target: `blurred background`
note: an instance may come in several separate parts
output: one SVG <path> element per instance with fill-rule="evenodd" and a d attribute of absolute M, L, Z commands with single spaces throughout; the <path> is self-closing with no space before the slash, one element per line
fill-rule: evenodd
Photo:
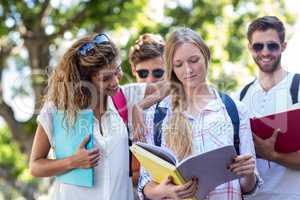
<path fill-rule="evenodd" d="M 147 32 L 158 33 L 165 37 L 170 31 L 179 26 L 189 27 L 199 32 L 209 46 L 212 52 L 212 61 L 209 67 L 209 79 L 211 83 L 221 90 L 231 93 L 252 79 L 256 72 L 256 67 L 247 49 L 246 33 L 248 24 L 256 17 L 266 15 L 276 15 L 286 24 L 288 46 L 282 57 L 284 67 L 290 71 L 300 72 L 300 65 L 298 60 L 300 49 L 300 1 L 292 0 L 154 0 L 98 0 L 1 0 L 0 9 L 0 148 L 0 200 L 23 199 L 48 199 L 47 194 L 53 179 L 36 179 L 30 176 L 28 168 L 28 159 L 36 126 L 36 117 L 42 102 L 41 100 L 47 81 L 48 74 L 55 68 L 64 51 L 70 46 L 75 39 L 87 34 L 101 32 L 107 32 L 113 39 L 121 50 L 125 75 L 121 83 L 134 82 L 127 59 L 129 48 L 140 34 Z"/>

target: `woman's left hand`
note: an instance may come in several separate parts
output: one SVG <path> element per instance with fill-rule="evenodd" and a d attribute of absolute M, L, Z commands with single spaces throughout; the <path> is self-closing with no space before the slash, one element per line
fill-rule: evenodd
<path fill-rule="evenodd" d="M 235 157 L 233 162 L 229 167 L 232 172 L 239 176 L 245 177 L 246 176 L 253 176 L 255 173 L 255 160 L 253 156 L 249 155 L 240 155 L 236 157 Z"/>

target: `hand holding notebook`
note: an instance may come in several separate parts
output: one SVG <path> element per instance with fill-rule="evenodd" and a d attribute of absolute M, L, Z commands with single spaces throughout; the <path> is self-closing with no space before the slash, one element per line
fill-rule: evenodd
<path fill-rule="evenodd" d="M 258 118 L 252 118 L 250 122 L 251 122 L 251 128 L 254 133 L 262 139 L 266 139 L 271 137 L 276 129 L 280 130 L 278 134 L 277 139 L 275 145 L 275 150 L 279 152 L 284 153 L 294 152 L 300 150 L 300 124 L 298 120 L 300 119 L 300 109 L 291 110 L 270 115 Z"/>
<path fill-rule="evenodd" d="M 227 146 L 211 151 L 201 154 L 190 156 L 183 160 L 178 162 L 173 154 L 168 149 L 144 143 L 137 143 L 131 147 L 131 150 L 141 164 L 149 173 L 154 181 L 159 183 L 166 179 L 166 177 L 171 176 L 174 184 L 181 185 L 195 177 L 198 179 L 199 186 L 196 195 L 197 199 L 200 200 L 204 199 L 207 194 L 219 185 L 237 178 L 239 177 L 232 172 L 228 168 L 236 154 L 235 150 L 233 146 Z"/>

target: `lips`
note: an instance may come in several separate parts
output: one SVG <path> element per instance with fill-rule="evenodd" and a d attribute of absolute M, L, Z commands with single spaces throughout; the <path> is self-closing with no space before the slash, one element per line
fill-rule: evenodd
<path fill-rule="evenodd" d="M 192 79 L 196 77 L 197 77 L 197 75 L 194 75 L 186 77 L 183 79 L 187 80 Z"/>
<path fill-rule="evenodd" d="M 262 64 L 268 64 L 272 63 L 274 59 L 270 57 L 266 57 L 268 58 L 261 58 L 259 59 Z"/>

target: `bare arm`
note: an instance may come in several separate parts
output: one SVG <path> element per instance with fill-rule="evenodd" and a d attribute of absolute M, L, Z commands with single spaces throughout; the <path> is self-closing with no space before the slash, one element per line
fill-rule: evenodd
<path fill-rule="evenodd" d="M 144 99 L 137 104 L 141 109 L 145 109 L 150 107 L 156 103 L 160 101 L 167 96 L 170 92 L 170 85 L 168 81 L 159 81 L 159 82 L 147 84 L 146 88 L 145 95 Z"/>
<path fill-rule="evenodd" d="M 253 134 L 253 137 L 255 145 L 257 155 L 267 160 L 269 160 L 275 162 L 284 166 L 291 169 L 300 170 L 300 151 L 289 153 L 284 153 L 276 152 L 275 149 L 275 144 L 279 130 L 275 130 L 273 134 L 270 138 L 264 140 Z"/>
<path fill-rule="evenodd" d="M 74 168 L 87 168 L 96 166 L 99 159 L 99 149 L 87 150 L 84 148 L 85 144 L 89 141 L 89 136 L 84 139 L 75 155 L 69 157 L 61 160 L 49 159 L 47 158 L 50 148 L 50 143 L 45 131 L 41 125 L 38 125 L 34 139 L 33 144 L 32 150 L 30 158 L 30 171 L 33 176 L 38 177 L 46 177 L 53 176 L 64 173 Z"/>
<path fill-rule="evenodd" d="M 143 116 L 143 110 L 147 109 L 148 108 L 157 103 L 167 96 L 170 92 L 170 83 L 167 81 L 162 81 L 155 83 L 151 84 L 147 84 L 146 90 L 144 99 L 143 99 L 133 106 L 132 113 L 133 133 L 133 137 L 135 141 L 145 141 L 144 134 L 146 131 L 146 127 L 144 123 Z"/>
<path fill-rule="evenodd" d="M 300 151 L 289 153 L 280 153 L 275 151 L 270 159 L 271 160 L 288 168 L 296 170 L 300 170 Z"/>

